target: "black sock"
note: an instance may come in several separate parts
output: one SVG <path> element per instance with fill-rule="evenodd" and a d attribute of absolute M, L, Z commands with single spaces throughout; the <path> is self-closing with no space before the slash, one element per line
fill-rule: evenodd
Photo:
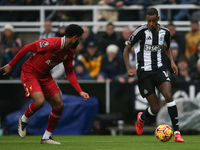
<path fill-rule="evenodd" d="M 150 114 L 148 109 L 150 109 L 150 107 L 148 107 L 142 114 L 140 117 L 141 121 L 145 121 L 146 118 L 150 118 L 151 116 L 155 116 Z"/>
<path fill-rule="evenodd" d="M 174 131 L 179 131 L 179 121 L 178 116 L 177 107 L 174 101 L 173 100 L 174 104 L 175 105 L 171 106 L 168 105 L 169 103 L 167 103 L 168 111 L 169 115 L 170 116 Z M 169 102 L 171 103 L 173 102 Z"/>

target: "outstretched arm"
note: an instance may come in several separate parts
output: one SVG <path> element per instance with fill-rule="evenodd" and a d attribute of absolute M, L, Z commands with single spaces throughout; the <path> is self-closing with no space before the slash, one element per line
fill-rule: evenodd
<path fill-rule="evenodd" d="M 0 69 L 1 72 L 3 69 L 4 73 L 3 75 L 7 75 L 10 71 L 11 72 L 13 66 L 22 58 L 30 51 L 32 52 L 36 52 L 37 50 L 35 43 L 31 43 L 31 44 L 24 46 L 17 54 L 12 60 L 9 64 L 7 64 L 1 68 Z"/>

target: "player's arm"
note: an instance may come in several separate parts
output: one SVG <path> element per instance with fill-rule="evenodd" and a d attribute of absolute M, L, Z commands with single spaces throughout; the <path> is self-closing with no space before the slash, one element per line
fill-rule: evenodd
<path fill-rule="evenodd" d="M 171 67 L 174 73 L 177 74 L 178 74 L 178 69 L 173 59 L 171 47 L 170 49 L 170 38 L 171 40 L 170 34 L 168 31 L 167 34 L 165 36 L 165 42 L 163 46 L 163 48 L 166 54 L 170 60 L 171 64 Z"/>
<path fill-rule="evenodd" d="M 63 63 L 64 65 L 67 78 L 70 83 L 75 89 L 79 94 L 80 96 L 84 98 L 84 102 L 85 101 L 89 100 L 89 94 L 85 92 L 83 92 L 77 80 L 76 75 L 75 75 L 73 70 L 73 66 L 68 67 L 68 66 Z"/>
<path fill-rule="evenodd" d="M 138 31 L 140 27 L 139 25 L 139 27 L 135 29 L 129 38 L 129 40 L 125 43 L 127 43 L 124 49 L 123 56 L 125 64 L 127 70 L 128 76 L 133 76 L 134 74 L 133 70 L 130 68 L 129 63 L 129 53 L 134 44 L 135 44 L 140 40 L 143 33 L 142 30 Z"/>
<path fill-rule="evenodd" d="M 36 44 L 34 43 L 30 43 L 32 44 L 26 45 L 17 53 L 17 55 L 10 61 L 12 62 L 10 62 L 1 68 L 0 67 L 0 71 L 3 70 L 4 72 L 3 76 L 4 75 L 6 75 L 10 72 L 11 72 L 12 69 L 15 64 L 29 52 L 31 51 L 32 52 L 36 52 Z"/>
<path fill-rule="evenodd" d="M 131 45 L 127 44 L 125 48 L 124 49 L 123 55 L 125 64 L 127 70 L 128 76 L 134 76 L 134 73 L 132 69 L 130 68 L 129 63 L 129 53 L 132 47 Z"/>

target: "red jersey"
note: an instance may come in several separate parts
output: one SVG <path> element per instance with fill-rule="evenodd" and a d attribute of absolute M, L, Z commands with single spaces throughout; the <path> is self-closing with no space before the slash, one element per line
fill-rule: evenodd
<path fill-rule="evenodd" d="M 23 70 L 26 71 L 32 71 L 38 77 L 42 77 L 49 76 L 50 74 L 50 70 L 55 66 L 62 62 L 65 68 L 71 68 L 73 67 L 72 63 L 74 55 L 74 50 L 72 49 L 66 50 L 64 49 L 65 37 L 59 38 L 61 37 L 52 37 L 54 38 L 50 38 L 39 40 L 33 43 L 31 43 L 35 45 L 36 49 L 31 56 L 26 62 L 23 66 Z"/>
<path fill-rule="evenodd" d="M 51 76 L 50 71 L 52 68 L 62 62 L 63 62 L 64 67 L 65 69 L 66 75 L 69 81 L 79 93 L 82 91 L 77 82 L 77 80 L 74 74 L 73 69 L 73 65 L 72 65 L 74 54 L 74 49 L 69 48 L 68 50 L 64 49 L 65 41 L 65 37 L 54 37 L 50 38 L 39 40 L 23 47 L 19 52 L 13 59 L 9 64 L 12 67 L 16 64 L 18 60 L 22 58 L 26 53 L 30 51 L 33 53 L 30 57 L 25 63 L 22 68 L 22 71 L 28 73 L 33 74 L 38 78 L 42 79 Z"/>

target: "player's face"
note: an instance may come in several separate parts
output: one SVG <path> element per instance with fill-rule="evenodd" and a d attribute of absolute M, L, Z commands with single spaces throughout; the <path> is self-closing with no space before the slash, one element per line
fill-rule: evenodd
<path fill-rule="evenodd" d="M 75 49 L 76 49 L 78 45 L 81 41 L 82 40 L 82 36 L 78 37 L 75 37 L 75 40 L 74 41 L 70 47 L 70 48 Z"/>
<path fill-rule="evenodd" d="M 159 28 L 158 26 L 159 16 L 155 15 L 147 15 L 146 18 L 146 20 L 148 24 L 149 29 L 153 32 L 157 32 Z"/>

